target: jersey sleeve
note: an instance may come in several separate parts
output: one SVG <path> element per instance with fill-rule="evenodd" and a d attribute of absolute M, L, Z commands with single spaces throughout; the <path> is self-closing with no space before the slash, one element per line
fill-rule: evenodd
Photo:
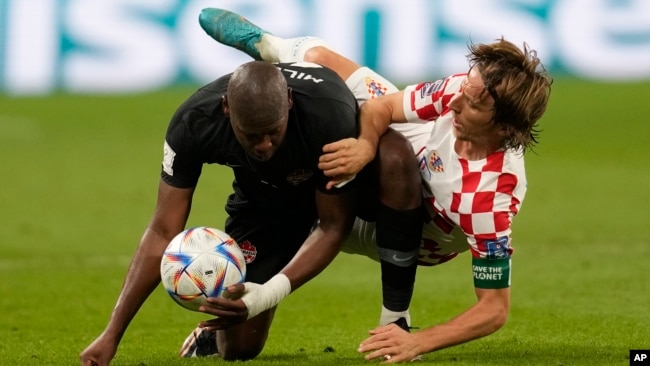
<path fill-rule="evenodd" d="M 403 107 L 406 118 L 408 122 L 421 122 L 434 121 L 440 116 L 444 114 L 448 111 L 448 104 L 454 95 L 458 93 L 463 83 L 466 78 L 466 74 L 456 74 L 446 78 L 431 82 L 424 82 L 406 87 L 404 92 Z"/>
<path fill-rule="evenodd" d="M 162 168 L 161 177 L 167 184 L 179 188 L 185 188 L 194 187 L 197 183 L 202 171 L 203 161 L 200 156 L 200 150 L 195 148 L 199 144 L 195 140 L 195 136 L 190 129 L 187 120 L 190 117 L 185 113 L 179 110 L 173 117 L 168 127 L 164 143 Z"/>

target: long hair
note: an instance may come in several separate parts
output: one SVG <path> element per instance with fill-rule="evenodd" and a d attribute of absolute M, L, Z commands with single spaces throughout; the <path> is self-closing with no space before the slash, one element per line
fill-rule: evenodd
<path fill-rule="evenodd" d="M 490 44 L 470 44 L 468 48 L 470 52 L 467 56 L 471 68 L 476 67 L 482 76 L 485 89 L 494 99 L 494 113 L 492 122 L 506 129 L 507 135 L 501 148 L 521 149 L 525 150 L 534 146 L 538 141 L 539 134 L 538 121 L 545 112 L 550 95 L 552 80 L 538 57 L 536 51 L 530 49 L 525 42 L 521 50 L 512 43 L 501 38 Z"/>

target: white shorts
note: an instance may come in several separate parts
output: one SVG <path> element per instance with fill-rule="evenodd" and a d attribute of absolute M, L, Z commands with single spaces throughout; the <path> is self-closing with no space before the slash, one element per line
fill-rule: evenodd
<path fill-rule="evenodd" d="M 433 266 L 444 263 L 454 258 L 459 254 L 468 250 L 469 246 L 464 235 L 458 226 L 454 227 L 451 233 L 444 233 L 434 222 L 429 222 L 424 225 L 418 259 L 418 265 L 425 266 Z M 340 250 L 345 253 L 362 255 L 379 262 L 379 256 L 376 243 L 376 223 L 365 221 L 356 217 L 352 231 Z"/>
<path fill-rule="evenodd" d="M 379 256 L 376 243 L 376 226 L 375 222 L 368 222 L 356 217 L 352 231 L 340 250 L 345 253 L 362 255 L 379 262 Z"/>

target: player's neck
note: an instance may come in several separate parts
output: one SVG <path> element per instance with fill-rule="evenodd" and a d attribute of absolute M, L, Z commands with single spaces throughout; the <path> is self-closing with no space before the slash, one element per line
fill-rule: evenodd
<path fill-rule="evenodd" d="M 495 141 L 481 141 L 465 140 L 457 139 L 455 142 L 454 148 L 456 152 L 461 158 L 472 161 L 480 160 L 484 159 L 488 156 L 500 150 L 500 143 Z"/>

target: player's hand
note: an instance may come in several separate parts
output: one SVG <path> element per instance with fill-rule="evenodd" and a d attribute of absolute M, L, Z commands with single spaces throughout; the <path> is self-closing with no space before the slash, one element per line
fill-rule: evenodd
<path fill-rule="evenodd" d="M 328 144 L 323 147 L 324 154 L 320 156 L 318 166 L 324 173 L 327 177 L 334 177 L 327 183 L 327 190 L 340 183 L 353 178 L 368 163 L 374 159 L 376 149 L 367 141 L 354 138 L 347 138 Z"/>
<path fill-rule="evenodd" d="M 117 342 L 111 339 L 104 334 L 102 334 L 85 349 L 80 355 L 81 366 L 108 366 L 115 355 L 117 350 Z"/>
<path fill-rule="evenodd" d="M 396 363 L 400 362 L 411 361 L 419 357 L 419 354 L 417 350 L 418 342 L 415 335 L 404 330 L 395 324 L 390 324 L 379 327 L 369 332 L 371 336 L 364 340 L 360 345 L 358 349 L 358 353 L 367 353 L 365 360 L 381 359 L 385 363 Z"/>
<path fill-rule="evenodd" d="M 207 304 L 199 307 L 199 311 L 215 316 L 215 319 L 204 321 L 199 324 L 200 327 L 206 327 L 210 330 L 224 329 L 236 324 L 242 323 L 248 319 L 248 310 L 245 304 L 241 299 L 245 292 L 245 288 L 244 284 L 236 284 L 227 287 L 221 297 L 213 297 L 207 298 Z"/>

